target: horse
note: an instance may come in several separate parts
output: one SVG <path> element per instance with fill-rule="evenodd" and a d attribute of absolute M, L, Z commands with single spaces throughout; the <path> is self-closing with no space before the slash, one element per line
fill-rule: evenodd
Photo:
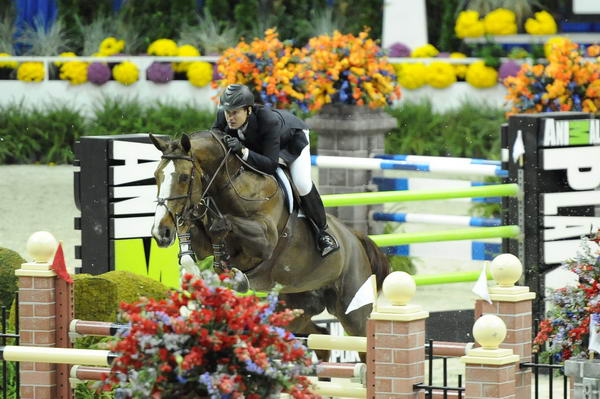
<path fill-rule="evenodd" d="M 224 134 L 216 129 L 181 135 L 180 139 L 162 139 L 150 134 L 150 140 L 163 154 L 155 172 L 158 194 L 152 234 L 159 247 L 169 247 L 179 237 L 183 258 L 194 254 L 199 260 L 213 254 L 215 258 L 213 266 L 218 269 L 234 266 L 246 275 L 251 289 L 258 291 L 267 291 L 278 285 L 280 298 L 289 308 L 304 310 L 288 327 L 291 332 L 300 336 L 316 333 L 328 333 L 326 329 L 315 324 L 310 318 L 326 310 L 339 320 L 347 333 L 356 336 L 366 336 L 366 322 L 372 307 L 367 305 L 346 314 L 346 309 L 360 287 L 374 273 L 379 289 L 390 268 L 387 258 L 375 244 L 364 234 L 351 230 L 331 214 L 327 216 L 330 231 L 338 240 L 340 249 L 323 258 L 314 245 L 313 231 L 307 220 L 291 210 L 284 191 L 274 176 L 257 170 L 226 148 L 223 142 Z"/>

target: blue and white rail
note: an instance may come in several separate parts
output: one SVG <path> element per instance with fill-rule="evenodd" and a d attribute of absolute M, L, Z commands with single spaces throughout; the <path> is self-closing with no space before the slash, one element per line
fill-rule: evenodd
<path fill-rule="evenodd" d="M 372 216 L 373 220 L 380 221 L 390 221 L 404 223 L 434 224 L 439 225 L 465 226 L 482 227 L 494 227 L 502 225 L 502 221 L 498 218 L 490 218 L 448 215 L 412 213 L 403 213 L 399 212 L 395 213 L 374 212 Z"/>
<path fill-rule="evenodd" d="M 375 155 L 374 158 L 390 160 L 404 161 L 416 163 L 427 163 L 436 162 L 468 164 L 480 164 L 501 166 L 501 161 L 475 158 L 448 157 L 442 156 L 421 156 L 417 155 L 385 154 L 380 155 Z"/>
<path fill-rule="evenodd" d="M 311 162 L 313 166 L 328 168 L 363 170 L 400 170 L 426 172 L 455 175 L 492 176 L 507 177 L 507 171 L 496 165 L 480 164 L 473 164 L 461 162 L 445 162 L 441 160 L 428 163 L 412 163 L 404 161 L 390 160 L 375 158 L 361 158 L 349 157 L 327 156 L 318 156 L 312 155 Z"/>
<path fill-rule="evenodd" d="M 424 259 L 445 259 L 469 261 L 478 261 L 493 260 L 493 258 L 501 253 L 501 242 L 470 241 L 466 240 L 464 241 L 439 242 L 411 244 L 385 247 L 382 248 L 386 254 L 416 257 Z"/>

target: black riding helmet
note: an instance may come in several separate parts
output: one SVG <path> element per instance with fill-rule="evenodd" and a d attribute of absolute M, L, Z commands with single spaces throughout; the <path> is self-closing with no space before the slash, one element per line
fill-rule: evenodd
<path fill-rule="evenodd" d="M 248 87 L 244 85 L 240 84 L 230 84 L 223 92 L 220 97 L 220 104 L 223 109 L 228 111 L 254 105 L 254 96 Z"/>

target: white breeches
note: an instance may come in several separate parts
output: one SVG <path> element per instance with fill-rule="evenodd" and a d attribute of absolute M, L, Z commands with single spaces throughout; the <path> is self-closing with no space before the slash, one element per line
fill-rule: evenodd
<path fill-rule="evenodd" d="M 308 128 L 303 130 L 309 144 L 304 147 L 298 158 L 289 165 L 290 174 L 300 196 L 306 195 L 310 192 L 312 187 L 311 166 L 309 132 Z"/>

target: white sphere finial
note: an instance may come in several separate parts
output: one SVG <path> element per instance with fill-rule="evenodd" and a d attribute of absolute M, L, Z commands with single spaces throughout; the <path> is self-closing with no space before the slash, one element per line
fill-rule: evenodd
<path fill-rule="evenodd" d="M 473 332 L 474 339 L 485 349 L 498 349 L 499 345 L 504 341 L 507 331 L 504 321 L 498 316 L 491 314 L 487 314 L 482 316 L 474 323 Z"/>
<path fill-rule="evenodd" d="M 382 291 L 385 297 L 389 300 L 391 304 L 400 306 L 408 304 L 414 295 L 416 290 L 416 285 L 414 280 L 407 272 L 396 271 L 389 274 L 384 280 L 382 287 Z"/>
<path fill-rule="evenodd" d="M 495 257 L 491 265 L 491 273 L 494 279 L 500 287 L 513 287 L 522 275 L 523 267 L 519 259 L 514 255 L 506 253 L 505 254 L 501 254 Z"/>
<path fill-rule="evenodd" d="M 37 263 L 48 263 L 56 250 L 58 243 L 55 237 L 50 233 L 46 231 L 39 231 L 32 234 L 27 241 L 26 248 L 27 252 L 33 259 Z"/>

